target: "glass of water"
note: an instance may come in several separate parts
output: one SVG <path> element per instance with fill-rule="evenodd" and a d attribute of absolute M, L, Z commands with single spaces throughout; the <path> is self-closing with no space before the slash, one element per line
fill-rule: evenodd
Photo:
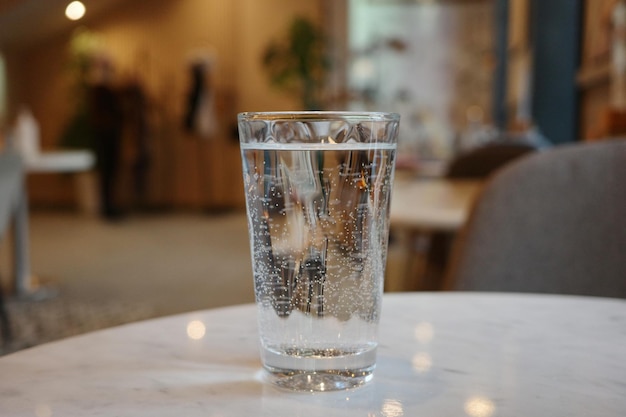
<path fill-rule="evenodd" d="M 238 116 L 239 130 L 256 300 L 258 311 L 262 361 L 270 381 L 286 389 L 309 391 L 329 391 L 357 387 L 372 379 L 376 361 L 377 335 L 387 253 L 390 197 L 394 173 L 399 115 L 391 113 L 315 112 L 274 112 L 270 113 L 243 113 Z"/>

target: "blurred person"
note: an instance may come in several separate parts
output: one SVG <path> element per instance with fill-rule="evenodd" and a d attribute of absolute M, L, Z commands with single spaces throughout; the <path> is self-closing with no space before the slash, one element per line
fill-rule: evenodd
<path fill-rule="evenodd" d="M 114 67 L 110 58 L 105 55 L 98 55 L 93 57 L 92 64 L 92 72 L 88 86 L 88 108 L 89 122 L 93 136 L 99 175 L 101 214 L 106 220 L 115 220 L 120 218 L 122 214 L 116 200 L 116 189 L 120 166 L 123 123 L 123 111 L 120 96 L 113 84 Z"/>
<path fill-rule="evenodd" d="M 148 193 L 148 175 L 151 162 L 151 130 L 149 122 L 149 99 L 138 76 L 134 76 L 125 82 L 121 91 L 121 97 L 123 106 L 125 129 L 128 134 L 126 136 L 133 149 L 132 166 L 134 203 L 141 207 L 145 207 Z"/>

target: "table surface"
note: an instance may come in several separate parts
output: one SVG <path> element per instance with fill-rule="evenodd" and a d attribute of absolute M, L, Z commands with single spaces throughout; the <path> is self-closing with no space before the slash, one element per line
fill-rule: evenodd
<path fill-rule="evenodd" d="M 465 222 L 475 199 L 482 186 L 483 182 L 479 180 L 452 180 L 443 178 L 431 179 L 412 179 L 398 178 L 395 182 L 391 201 L 390 214 L 390 222 L 392 227 L 406 227 L 418 229 L 446 231 L 457 231 Z"/>
<path fill-rule="evenodd" d="M 121 326 L 44 345 L 0 358 L 0 416 L 309 416 L 379 416 L 386 417 L 409 416 L 626 416 L 626 300 L 581 297 L 490 293 L 403 293 L 384 295 L 378 362 L 373 381 L 356 390 L 310 394 L 282 391 L 264 381 L 258 354 L 255 306 L 247 305 L 196 312 Z"/>
<path fill-rule="evenodd" d="M 95 156 L 93 152 L 85 150 L 65 150 L 61 151 L 51 151 L 41 152 L 29 158 L 25 158 L 25 167 L 28 173 L 55 173 L 64 172 L 66 173 L 87 171 L 93 169 L 95 165 Z"/>

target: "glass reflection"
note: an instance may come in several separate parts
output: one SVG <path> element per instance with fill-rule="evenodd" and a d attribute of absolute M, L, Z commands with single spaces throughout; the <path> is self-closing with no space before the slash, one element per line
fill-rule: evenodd
<path fill-rule="evenodd" d="M 384 401 L 382 408 L 382 412 L 383 416 L 388 417 L 396 417 L 403 416 L 404 412 L 402 404 L 399 400 L 392 399 L 388 399 Z"/>
<path fill-rule="evenodd" d="M 419 373 L 424 373 L 429 371 L 432 365 L 432 360 L 429 354 L 425 352 L 419 352 L 413 356 L 412 361 L 412 365 L 413 369 Z"/>
<path fill-rule="evenodd" d="M 434 329 L 433 325 L 429 322 L 419 322 L 416 326 L 414 330 L 414 336 L 417 341 L 422 344 L 427 344 L 432 341 L 434 334 Z"/>
<path fill-rule="evenodd" d="M 195 340 L 199 340 L 204 337 L 206 333 L 206 329 L 205 324 L 198 320 L 194 320 L 189 322 L 187 326 L 187 334 L 190 339 Z"/>
<path fill-rule="evenodd" d="M 464 410 L 469 416 L 474 417 L 488 417 L 492 416 L 495 410 L 495 406 L 493 402 L 487 398 L 483 397 L 472 397 L 465 402 Z"/>

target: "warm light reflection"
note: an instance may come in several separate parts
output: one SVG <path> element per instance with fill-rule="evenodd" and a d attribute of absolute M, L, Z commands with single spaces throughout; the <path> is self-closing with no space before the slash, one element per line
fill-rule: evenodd
<path fill-rule="evenodd" d="M 492 416 L 495 410 L 495 406 L 492 401 L 484 397 L 472 397 L 465 402 L 464 410 L 469 416 L 474 417 L 488 417 Z"/>
<path fill-rule="evenodd" d="M 79 20 L 84 16 L 86 9 L 83 3 L 79 1 L 73 1 L 69 3 L 65 10 L 65 14 L 68 19 L 73 20 Z"/>
<path fill-rule="evenodd" d="M 187 334 L 190 339 L 197 340 L 201 339 L 205 336 L 206 330 L 205 324 L 198 320 L 195 320 L 188 323 L 187 328 Z"/>
<path fill-rule="evenodd" d="M 430 370 L 432 364 L 432 360 L 429 354 L 425 352 L 420 352 L 415 354 L 412 359 L 412 363 L 413 369 L 419 373 L 424 373 Z"/>
<path fill-rule="evenodd" d="M 52 412 L 51 407 L 45 404 L 38 404 L 35 409 L 35 413 L 36 417 L 50 417 L 52 416 Z"/>
<path fill-rule="evenodd" d="M 397 417 L 405 415 L 402 404 L 399 400 L 387 399 L 383 404 L 382 408 L 382 412 L 383 416 L 388 417 Z"/>
<path fill-rule="evenodd" d="M 434 329 L 431 323 L 427 322 L 421 322 L 416 325 L 414 332 L 414 336 L 417 341 L 423 344 L 426 344 L 433 340 L 434 333 Z"/>

